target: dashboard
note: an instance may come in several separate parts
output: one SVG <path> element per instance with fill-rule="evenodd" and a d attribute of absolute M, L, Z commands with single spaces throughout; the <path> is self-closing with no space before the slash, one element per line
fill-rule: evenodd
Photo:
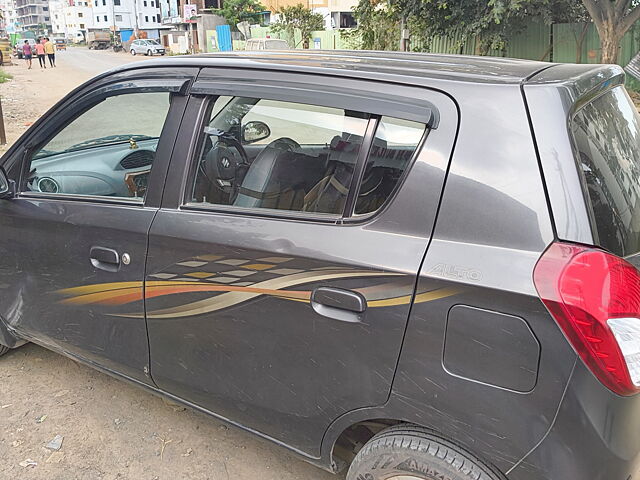
<path fill-rule="evenodd" d="M 27 185 L 28 191 L 76 195 L 109 196 L 143 198 L 146 191 L 148 178 L 155 156 L 158 139 L 150 139 L 134 142 L 127 141 L 102 146 L 98 145 L 79 150 L 55 154 L 33 160 Z"/>

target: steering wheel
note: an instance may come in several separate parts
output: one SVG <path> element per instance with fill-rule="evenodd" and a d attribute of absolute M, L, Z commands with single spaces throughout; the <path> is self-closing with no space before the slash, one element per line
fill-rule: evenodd
<path fill-rule="evenodd" d="M 217 142 L 211 147 L 199 166 L 202 172 L 210 183 L 226 194 L 231 195 L 236 188 L 239 179 L 241 181 L 249 165 L 249 159 L 245 149 L 239 141 L 233 136 L 228 134 L 219 135 Z"/>

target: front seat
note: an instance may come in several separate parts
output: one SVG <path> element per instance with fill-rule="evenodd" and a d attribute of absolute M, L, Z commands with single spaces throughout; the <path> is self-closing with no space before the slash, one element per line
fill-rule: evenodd
<path fill-rule="evenodd" d="M 238 194 L 234 202 L 235 206 L 250 208 L 261 208 L 299 211 L 303 210 L 305 193 L 319 180 L 322 174 L 322 166 L 316 157 L 309 156 L 293 148 L 285 146 L 282 142 L 275 141 L 268 145 L 254 160 L 248 170 L 238 190 Z"/>

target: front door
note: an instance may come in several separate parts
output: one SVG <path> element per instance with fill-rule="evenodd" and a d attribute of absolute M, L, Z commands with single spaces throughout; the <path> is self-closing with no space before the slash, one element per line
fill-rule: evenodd
<path fill-rule="evenodd" d="M 421 147 L 430 131 L 427 111 L 407 119 L 366 110 L 367 101 L 346 109 L 345 99 L 319 94 L 314 96 L 315 103 L 293 103 L 269 90 L 268 99 L 253 85 L 254 96 L 217 96 L 214 92 L 189 100 L 198 116 L 187 120 L 181 131 L 200 133 L 190 151 L 174 152 L 170 177 L 177 182 L 165 192 L 163 208 L 159 211 L 150 231 L 146 284 L 147 314 L 152 363 L 151 373 L 158 386 L 219 415 L 265 434 L 312 456 L 318 456 L 322 437 L 330 422 L 351 409 L 384 404 L 389 393 L 413 295 L 416 275 L 426 249 L 448 156 L 438 149 L 450 149 L 454 127 L 435 136 L 434 150 Z M 447 292 L 420 292 L 420 302 Z"/>
<path fill-rule="evenodd" d="M 17 198 L 0 201 L 0 317 L 21 336 L 79 357 L 145 382 L 150 382 L 148 374 L 148 347 L 142 295 L 148 231 L 158 206 L 153 204 L 153 195 L 160 195 L 177 130 L 175 119 L 181 118 L 186 97 L 179 95 L 184 79 L 153 80 L 153 73 L 146 79 L 140 71 L 124 82 L 125 73 L 117 75 L 117 80 L 104 79 L 68 101 L 36 126 L 31 134 L 6 159 L 5 167 L 19 185 Z M 123 297 L 129 301 L 126 307 L 118 308 Z"/>

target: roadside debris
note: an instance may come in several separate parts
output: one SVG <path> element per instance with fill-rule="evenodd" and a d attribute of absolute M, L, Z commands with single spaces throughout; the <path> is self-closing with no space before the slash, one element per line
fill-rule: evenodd
<path fill-rule="evenodd" d="M 37 418 L 35 422 L 38 424 L 39 424 L 43 423 L 46 419 L 48 415 L 44 414 Z"/>
<path fill-rule="evenodd" d="M 183 457 L 187 457 L 191 455 L 193 453 L 193 449 L 192 448 L 188 448 L 181 456 Z"/>
<path fill-rule="evenodd" d="M 33 467 L 37 466 L 37 462 L 31 459 L 27 459 L 19 463 L 20 466 L 25 468 L 29 467 Z"/>
<path fill-rule="evenodd" d="M 54 398 L 58 398 L 63 396 L 69 393 L 69 390 L 61 390 L 54 394 Z"/>
<path fill-rule="evenodd" d="M 24 443 L 23 440 L 14 440 L 11 444 L 12 447 L 17 447 L 23 444 Z"/>
<path fill-rule="evenodd" d="M 60 435 L 56 435 L 46 446 L 47 449 L 58 451 L 62 446 L 63 441 L 64 437 Z"/>
<path fill-rule="evenodd" d="M 13 405 L 14 404 L 6 404 L 1 406 L 0 407 L 2 409 L 4 409 L 9 407 Z"/>

